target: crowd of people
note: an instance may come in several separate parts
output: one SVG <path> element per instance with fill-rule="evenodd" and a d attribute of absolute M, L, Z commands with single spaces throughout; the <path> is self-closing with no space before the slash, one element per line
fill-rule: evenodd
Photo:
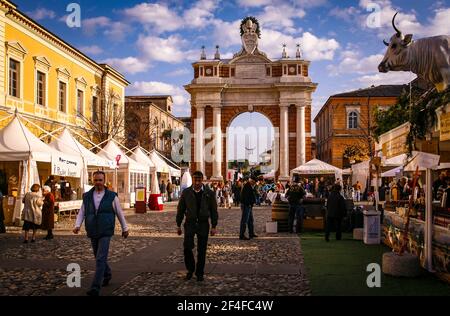
<path fill-rule="evenodd" d="M 168 179 L 166 184 L 163 179 L 162 180 L 159 187 L 161 195 L 163 199 L 163 201 L 168 202 L 179 199 L 180 191 L 180 184 L 179 180 L 176 180 L 172 182 Z"/>

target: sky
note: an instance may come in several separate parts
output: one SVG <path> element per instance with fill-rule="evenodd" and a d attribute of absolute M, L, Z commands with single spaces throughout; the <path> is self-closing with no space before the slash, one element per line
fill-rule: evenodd
<path fill-rule="evenodd" d="M 199 60 L 202 44 L 206 47 L 207 58 L 213 56 L 216 45 L 220 45 L 221 58 L 229 58 L 241 48 L 239 29 L 240 21 L 247 16 L 254 16 L 259 20 L 261 32 L 258 48 L 274 60 L 281 58 L 282 44 L 286 43 L 289 56 L 295 56 L 296 44 L 300 42 L 304 58 L 311 61 L 310 74 L 312 81 L 318 83 L 317 91 L 313 95 L 312 120 L 330 96 L 334 94 L 382 84 L 405 84 L 416 76 L 408 72 L 379 73 L 377 67 L 383 57 L 385 50 L 382 39 L 389 41 L 394 32 L 391 25 L 392 16 L 398 11 L 397 24 L 404 34 L 413 34 L 415 39 L 435 35 L 450 34 L 450 1 L 370 0 L 205 0 L 192 1 L 172 0 L 163 1 L 117 0 L 78 1 L 81 11 L 81 27 L 69 27 L 67 23 L 67 6 L 73 1 L 53 0 L 14 0 L 21 10 L 41 24 L 97 61 L 108 63 L 123 73 L 132 84 L 127 89 L 128 95 L 147 94 L 171 94 L 174 99 L 174 114 L 178 116 L 190 116 L 189 96 L 184 90 L 183 85 L 188 84 L 193 78 L 192 62 Z"/>

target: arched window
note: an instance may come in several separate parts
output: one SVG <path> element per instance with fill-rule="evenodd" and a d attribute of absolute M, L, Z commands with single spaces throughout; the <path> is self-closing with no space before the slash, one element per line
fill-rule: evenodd
<path fill-rule="evenodd" d="M 357 129 L 358 127 L 358 113 L 355 111 L 353 111 L 349 113 L 348 118 L 348 128 L 351 129 Z"/>

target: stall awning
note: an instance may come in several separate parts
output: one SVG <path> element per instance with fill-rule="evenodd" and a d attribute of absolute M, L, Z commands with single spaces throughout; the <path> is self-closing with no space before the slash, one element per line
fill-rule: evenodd
<path fill-rule="evenodd" d="M 295 174 L 311 175 L 332 174 L 336 176 L 336 177 L 340 177 L 342 174 L 342 169 L 340 169 L 324 162 L 317 159 L 313 159 L 302 165 L 292 170 L 291 172 Z"/>
<path fill-rule="evenodd" d="M 137 146 L 130 157 L 136 161 L 141 164 L 146 165 L 151 168 L 155 167 L 155 165 L 152 161 L 149 156 L 145 154 L 141 147 Z"/>
<path fill-rule="evenodd" d="M 119 165 L 119 169 L 129 169 L 129 172 L 142 173 L 149 174 L 149 170 L 148 166 L 139 163 L 125 154 L 113 140 L 110 140 L 103 148 L 98 154 L 101 157 L 109 161 L 116 161 L 116 157 L 120 156 Z"/>
<path fill-rule="evenodd" d="M 381 174 L 381 177 L 396 177 L 396 175 L 402 172 L 403 168 L 403 166 L 399 166 L 399 167 L 394 168 L 385 172 Z"/>
<path fill-rule="evenodd" d="M 103 167 L 107 167 L 111 164 L 108 161 L 101 157 L 90 151 L 75 139 L 68 129 L 64 129 L 64 130 L 59 137 L 51 142 L 49 146 L 54 148 L 60 151 L 68 154 L 77 155 L 81 156 L 84 160 L 87 166 Z"/>
<path fill-rule="evenodd" d="M 407 159 L 407 155 L 405 154 L 400 154 L 400 155 L 387 159 L 386 158 L 383 162 L 383 166 L 397 166 L 404 165 Z"/>
<path fill-rule="evenodd" d="M 437 168 L 438 164 L 439 164 L 440 156 L 438 155 L 423 152 L 413 151 L 411 156 L 408 160 L 407 164 L 405 166 L 404 170 L 407 171 L 415 171 L 418 165 L 419 170 L 433 169 Z"/>
<path fill-rule="evenodd" d="M 50 173 L 56 175 L 74 177 L 80 177 L 82 169 L 84 168 L 81 157 L 64 153 L 53 148 L 43 142 L 38 138 L 26 127 L 21 122 L 17 113 L 11 122 L 0 131 L 0 161 L 22 161 L 30 159 L 39 162 L 47 162 L 52 164 Z"/>
<path fill-rule="evenodd" d="M 150 158 L 154 164 L 156 168 L 156 171 L 162 173 L 167 173 L 171 176 L 177 177 L 181 177 L 181 170 L 179 167 L 178 169 L 170 165 L 169 164 L 161 154 L 155 150 L 154 150 L 150 152 Z"/>

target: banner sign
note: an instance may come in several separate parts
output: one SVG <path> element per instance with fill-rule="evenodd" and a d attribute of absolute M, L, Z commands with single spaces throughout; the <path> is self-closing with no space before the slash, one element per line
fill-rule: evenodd
<path fill-rule="evenodd" d="M 70 158 L 60 155 L 56 154 L 52 156 L 51 169 L 51 175 L 62 176 L 80 178 L 81 174 L 82 164 L 76 159 Z"/>
<path fill-rule="evenodd" d="M 450 112 L 446 113 L 442 113 L 440 116 L 440 127 L 439 125 L 440 131 L 440 141 L 445 141 L 450 140 Z"/>

